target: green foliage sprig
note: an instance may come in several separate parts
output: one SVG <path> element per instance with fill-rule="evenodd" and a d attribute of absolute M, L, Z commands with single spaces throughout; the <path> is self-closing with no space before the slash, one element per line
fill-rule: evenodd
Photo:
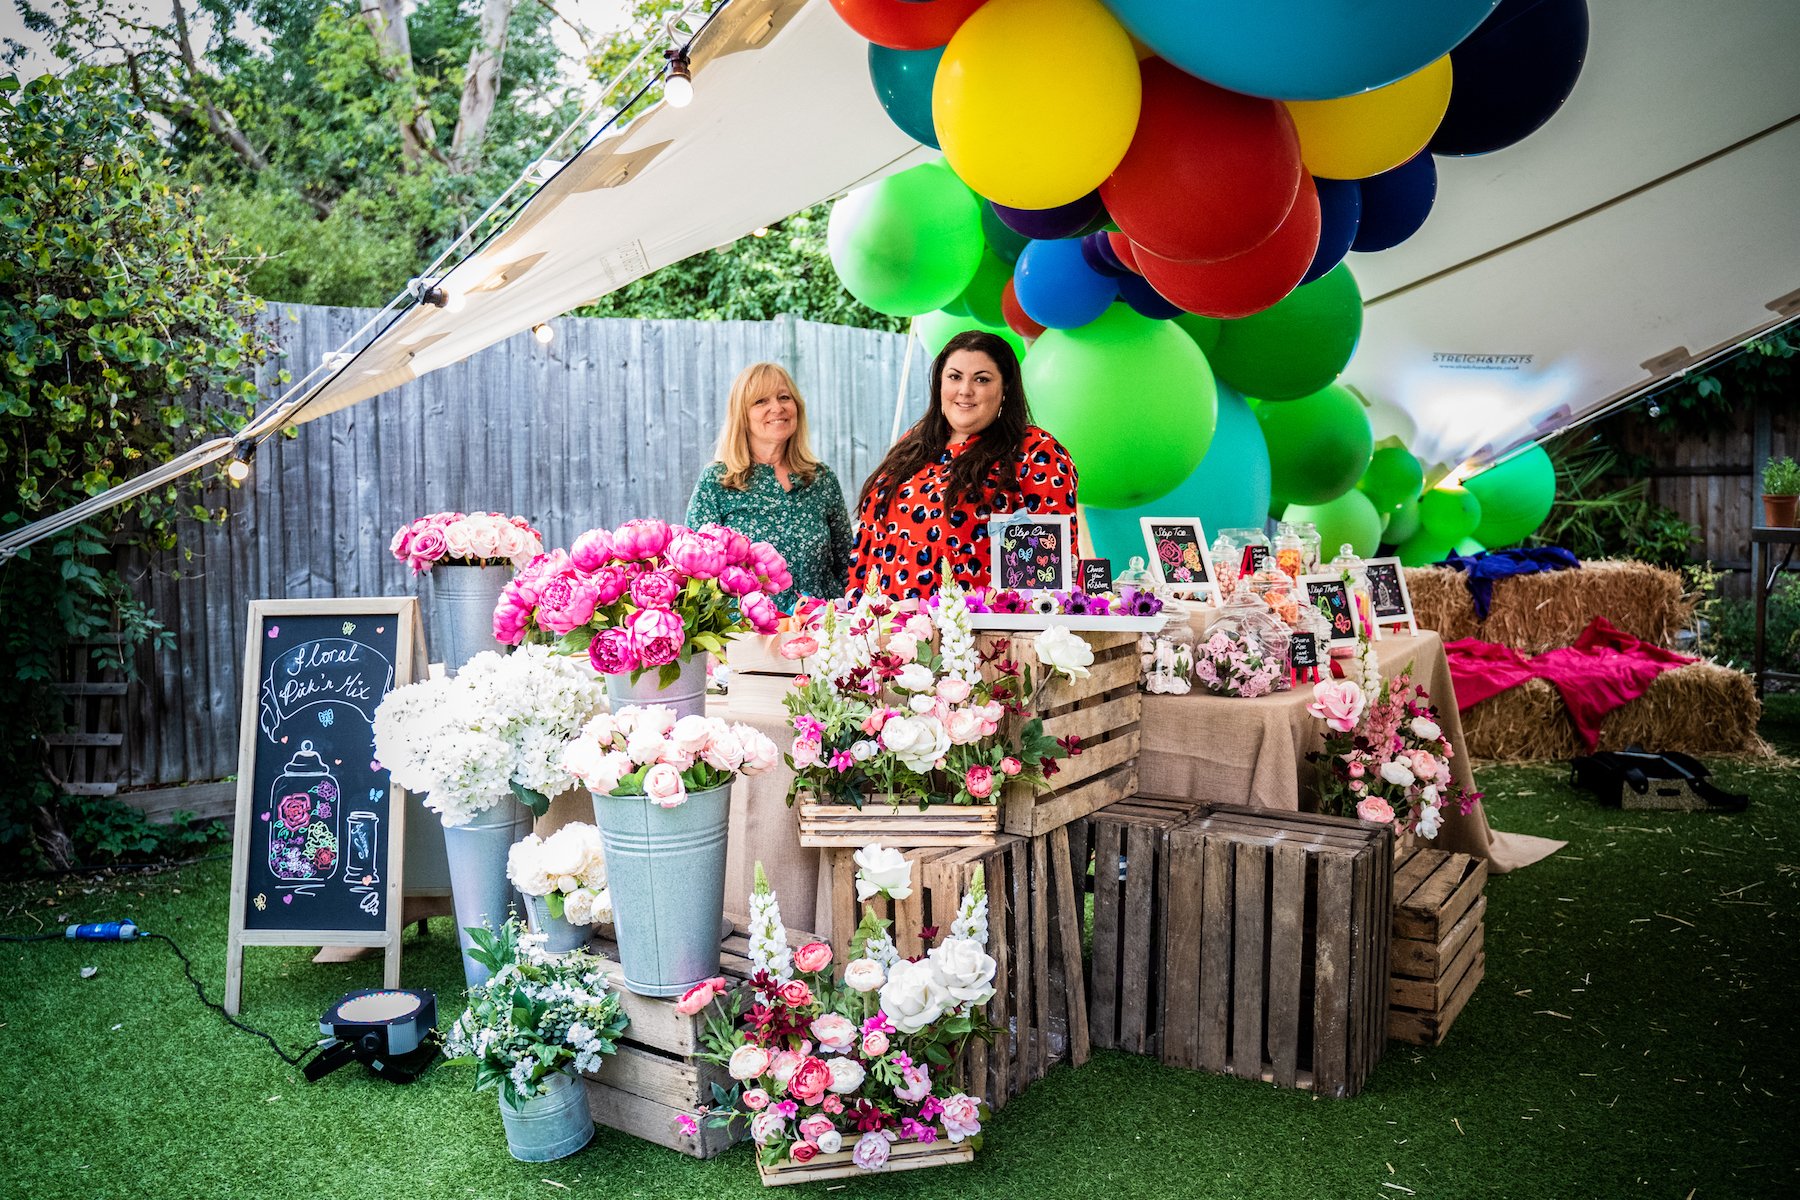
<path fill-rule="evenodd" d="M 1790 457 L 1778 457 L 1765 462 L 1762 474 L 1763 493 L 1772 496 L 1800 495 L 1800 464 Z"/>

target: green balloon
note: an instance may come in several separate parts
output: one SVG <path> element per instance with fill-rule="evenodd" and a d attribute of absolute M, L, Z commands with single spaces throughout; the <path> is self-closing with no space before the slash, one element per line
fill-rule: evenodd
<path fill-rule="evenodd" d="M 1362 296 L 1348 266 L 1342 262 L 1321 278 L 1299 287 L 1271 307 L 1247 317 L 1221 322 L 1216 347 L 1207 354 L 1218 378 L 1247 393 L 1273 401 L 1296 399 L 1314 392 L 1334 381 L 1350 360 L 1362 331 Z"/>
<path fill-rule="evenodd" d="M 1547 517 L 1555 500 L 1556 486 L 1554 465 L 1541 446 L 1533 445 L 1527 450 L 1467 480 L 1464 486 L 1480 500 L 1481 520 L 1473 535 L 1485 545 L 1496 548 L 1512 545 L 1535 533 Z"/>
<path fill-rule="evenodd" d="M 936 310 L 956 299 L 967 287 L 979 267 L 984 244 L 977 197 L 940 161 L 915 167 L 854 190 L 834 204 L 828 224 L 828 248 L 833 266 L 846 289 L 859 301 L 880 313 L 908 317 Z"/>
<path fill-rule="evenodd" d="M 1464 538 L 1470 536 L 1481 522 L 1482 508 L 1480 501 L 1463 487 L 1441 486 L 1425 493 L 1419 500 L 1419 515 L 1424 531 L 1451 546 Z"/>
<path fill-rule="evenodd" d="M 1378 510 L 1393 511 L 1407 500 L 1418 500 L 1423 486 L 1424 475 L 1422 466 L 1414 455 L 1403 447 L 1384 447 L 1375 451 L 1369 465 L 1357 487 L 1368 496 Z"/>
<path fill-rule="evenodd" d="M 1455 553 L 1467 557 L 1472 557 L 1485 552 L 1488 547 L 1473 537 L 1467 537 L 1460 540 L 1454 548 Z"/>
<path fill-rule="evenodd" d="M 1397 546 L 1413 538 L 1421 529 L 1418 510 L 1418 500 L 1416 496 L 1401 504 L 1387 515 L 1387 523 L 1383 540 L 1388 544 Z"/>
<path fill-rule="evenodd" d="M 1404 566 L 1413 567 L 1429 566 L 1441 562 L 1453 549 L 1453 542 L 1439 538 L 1427 531 L 1421 530 L 1418 534 L 1397 546 L 1396 555 Z"/>
<path fill-rule="evenodd" d="M 980 322 L 983 327 L 1005 326 L 1005 318 L 1001 303 L 1002 291 L 1013 275 L 1011 266 L 989 250 L 984 252 L 974 277 L 957 299 L 944 307 L 944 312 L 962 313 Z"/>
<path fill-rule="evenodd" d="M 1321 505 L 1288 505 L 1280 519 L 1291 522 L 1313 522 L 1318 530 L 1322 546 L 1335 554 L 1342 545 L 1348 543 L 1359 557 L 1373 557 L 1380 545 L 1382 534 L 1382 517 L 1363 493 L 1353 489 Z"/>
<path fill-rule="evenodd" d="M 1220 319 L 1182 312 L 1171 319 L 1186 332 L 1200 349 L 1210 358 L 1219 341 L 1223 323 Z"/>
<path fill-rule="evenodd" d="M 1271 461 L 1273 495 L 1290 503 L 1317 505 L 1335 498 L 1352 489 L 1370 465 L 1374 442 L 1366 412 L 1356 396 L 1339 384 L 1331 384 L 1310 395 L 1291 401 L 1260 403 L 1254 411 L 1264 433 Z"/>
<path fill-rule="evenodd" d="M 1022 337 L 1005 325 L 990 325 L 965 316 L 943 311 L 937 311 L 914 317 L 911 328 L 926 351 L 928 357 L 934 358 L 954 335 L 969 330 L 981 330 L 1003 338 L 1010 344 L 1021 361 L 1026 358 L 1026 347 Z"/>
<path fill-rule="evenodd" d="M 1069 450 L 1079 473 L 1079 498 L 1083 503 L 1108 508 L 1131 508 L 1159 498 L 1186 481 L 1208 449 L 1217 424 L 1218 402 L 1214 374 L 1189 337 L 1170 323 L 1140 316 L 1123 303 L 1115 303 L 1099 319 L 1077 329 L 1049 329 L 1036 340 L 1023 368 L 1027 391 L 1036 420 Z"/>
<path fill-rule="evenodd" d="M 1014 263 L 1031 239 L 1013 230 L 1002 221 L 989 202 L 978 200 L 981 227 L 987 247 L 997 256 L 1007 263 Z"/>

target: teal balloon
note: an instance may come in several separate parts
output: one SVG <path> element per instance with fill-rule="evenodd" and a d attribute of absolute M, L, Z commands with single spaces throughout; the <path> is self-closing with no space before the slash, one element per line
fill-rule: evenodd
<path fill-rule="evenodd" d="M 1379 511 L 1392 511 L 1408 500 L 1417 500 L 1423 488 L 1424 474 L 1422 466 L 1414 455 L 1403 447 L 1389 446 L 1374 451 L 1370 464 L 1358 484 L 1358 488 L 1369 497 Z"/>
<path fill-rule="evenodd" d="M 1002 221 L 991 204 L 983 202 L 979 204 L 981 227 L 988 249 L 1008 264 L 1014 263 L 1032 239 L 1012 229 Z"/>
<path fill-rule="evenodd" d="M 929 358 L 934 358 L 948 341 L 958 333 L 970 330 L 980 330 L 1003 338 L 1011 345 L 1021 362 L 1025 361 L 1027 349 L 1025 342 L 1017 333 L 1004 325 L 991 325 L 975 320 L 964 314 L 952 313 L 940 310 L 918 316 L 913 319 L 912 328 Z"/>
<path fill-rule="evenodd" d="M 1071 454 L 1079 475 L 1078 501 L 1107 508 L 1132 508 L 1168 494 L 1191 475 L 1211 444 L 1217 421 L 1217 393 L 1212 371 L 1191 339 L 1174 325 L 1142 316 L 1117 302 L 1093 322 L 1074 329 L 1050 329 L 1036 339 L 1024 366 L 1025 387 L 1037 422 L 1059 440 Z"/>
<path fill-rule="evenodd" d="M 1119 509 L 1085 506 L 1082 515 L 1082 525 L 1097 555 L 1111 560 L 1115 574 L 1127 566 L 1132 555 L 1145 555 L 1140 519 L 1144 517 L 1198 517 L 1209 540 L 1220 528 L 1262 526 L 1269 501 L 1269 461 L 1261 430 L 1243 397 L 1225 384 L 1217 385 L 1217 421 L 1211 443 L 1195 471 L 1168 493 L 1141 506 Z"/>
<path fill-rule="evenodd" d="M 1006 283 L 1012 278 L 1012 266 L 988 249 L 983 254 L 975 275 L 963 293 L 943 310 L 952 313 L 963 313 L 982 323 L 983 327 L 1006 326 L 1001 300 Z"/>
<path fill-rule="evenodd" d="M 1398 545 L 1396 555 L 1404 566 L 1413 567 L 1429 566 L 1440 562 L 1454 549 L 1454 543 L 1422 529 L 1413 537 Z"/>
<path fill-rule="evenodd" d="M 888 115 L 901 130 L 916 141 L 936 149 L 939 145 L 932 118 L 932 93 L 937 69 L 944 52 L 943 46 L 922 50 L 899 50 L 871 43 L 868 53 L 869 71 L 877 98 Z"/>
<path fill-rule="evenodd" d="M 1369 467 L 1373 452 L 1373 438 L 1367 414 L 1360 400 L 1346 388 L 1335 383 L 1300 399 L 1279 402 L 1263 400 L 1254 410 L 1263 431 L 1270 455 L 1273 495 L 1280 501 L 1303 504 L 1322 504 L 1351 490 Z"/>
<path fill-rule="evenodd" d="M 1482 508 L 1480 501 L 1464 487 L 1440 486 L 1425 493 L 1419 500 L 1419 515 L 1424 531 L 1451 545 L 1472 534 L 1481 522 Z"/>
<path fill-rule="evenodd" d="M 1216 375 L 1241 391 L 1266 400 L 1281 401 L 1303 397 L 1335 381 L 1348 363 L 1360 338 L 1363 316 L 1362 296 L 1348 266 L 1341 263 L 1321 278 L 1298 287 L 1271 307 L 1244 318 L 1220 321 L 1216 347 L 1207 353 Z"/>
<path fill-rule="evenodd" d="M 1556 483 L 1554 466 L 1546 452 L 1534 444 L 1527 450 L 1465 481 L 1464 487 L 1480 500 L 1482 519 L 1472 535 L 1484 545 L 1498 549 L 1514 544 L 1534 534 L 1547 518 L 1555 501 Z"/>
<path fill-rule="evenodd" d="M 1353 489 L 1321 505 L 1287 505 L 1281 520 L 1292 522 L 1313 522 L 1318 529 L 1322 551 L 1334 558 L 1342 544 L 1350 544 L 1358 557 L 1373 557 L 1382 539 L 1382 518 L 1368 498 L 1359 491 Z"/>
<path fill-rule="evenodd" d="M 1418 511 L 1418 500 L 1416 496 L 1401 504 L 1389 514 L 1382 539 L 1388 544 L 1397 546 L 1413 538 L 1421 529 Z"/>
<path fill-rule="evenodd" d="M 832 207 L 828 227 L 828 250 L 839 279 L 856 299 L 876 311 L 895 316 L 914 316 L 935 310 L 955 300 L 968 287 L 980 264 L 984 244 L 977 198 L 941 160 L 905 170 L 849 192 Z"/>

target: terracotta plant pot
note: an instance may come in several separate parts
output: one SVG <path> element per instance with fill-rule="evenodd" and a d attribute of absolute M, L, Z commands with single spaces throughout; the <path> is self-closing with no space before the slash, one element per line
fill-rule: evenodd
<path fill-rule="evenodd" d="M 1766 495 L 1762 496 L 1766 526 L 1777 528 L 1796 528 L 1796 509 L 1800 496 L 1788 495 Z"/>

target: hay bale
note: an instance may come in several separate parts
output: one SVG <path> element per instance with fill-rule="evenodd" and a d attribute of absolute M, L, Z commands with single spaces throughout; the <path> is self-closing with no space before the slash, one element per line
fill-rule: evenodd
<path fill-rule="evenodd" d="M 1471 637 L 1512 647 L 1530 655 L 1569 646 L 1596 616 L 1604 617 L 1618 628 L 1654 645 L 1672 649 L 1675 636 L 1691 623 L 1695 597 L 1685 594 L 1678 572 L 1633 561 L 1604 560 L 1585 563 L 1578 569 L 1507 578 L 1496 582 L 1488 619 L 1478 622 L 1462 572 L 1445 567 L 1407 569 L 1407 583 L 1420 627 L 1437 630 L 1446 642 Z"/>
<path fill-rule="evenodd" d="M 1658 752 L 1677 751 L 1699 756 L 1729 753 L 1771 754 L 1772 750 L 1756 733 L 1761 708 L 1749 675 L 1705 661 L 1660 674 L 1645 693 L 1606 717 L 1597 749 L 1621 750 L 1633 745 Z M 1468 753 L 1477 758 L 1504 761 L 1565 760 L 1586 752 L 1556 688 L 1546 680 L 1533 679 L 1461 711 Z"/>

